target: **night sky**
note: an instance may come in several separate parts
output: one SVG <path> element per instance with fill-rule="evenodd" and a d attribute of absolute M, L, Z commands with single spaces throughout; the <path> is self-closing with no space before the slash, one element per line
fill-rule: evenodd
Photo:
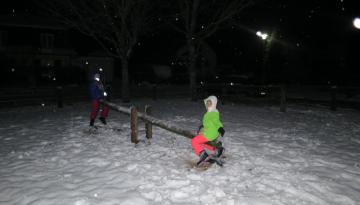
<path fill-rule="evenodd" d="M 216 51 L 219 65 L 231 65 L 236 69 L 228 72 L 249 73 L 258 71 L 263 57 L 264 47 L 262 40 L 255 35 L 256 31 L 261 31 L 269 33 L 276 33 L 269 52 L 269 68 L 275 79 L 278 73 L 288 73 L 305 78 L 312 76 L 308 83 L 334 81 L 340 84 L 347 82 L 357 83 L 359 72 L 357 59 L 360 42 L 360 30 L 355 29 L 352 23 L 354 18 L 360 15 L 360 10 L 355 0 L 333 0 L 329 1 L 323 0 L 291 1 L 279 0 L 281 1 L 262 1 L 245 10 L 233 25 L 220 30 L 214 35 L 205 41 Z M 182 36 L 166 29 L 159 32 L 155 32 L 142 37 L 136 49 L 131 62 L 135 64 L 152 63 L 169 64 L 173 62 L 176 51 L 185 41 Z M 22 13 L 29 15 L 38 14 L 36 6 L 30 1 L 11 0 L 2 2 L 1 15 L 16 15 Z M 76 39 L 78 49 L 82 52 L 92 49 L 93 40 L 77 34 Z M 157 51 L 152 51 L 155 46 Z"/>

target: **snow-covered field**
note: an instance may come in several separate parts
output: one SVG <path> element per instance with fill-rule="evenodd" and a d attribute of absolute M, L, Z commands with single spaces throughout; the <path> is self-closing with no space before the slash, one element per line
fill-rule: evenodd
<path fill-rule="evenodd" d="M 109 120 L 112 127 L 121 127 L 122 131 L 101 129 L 97 134 L 89 135 L 85 132 L 88 127 L 89 103 L 80 103 L 60 109 L 51 106 L 19 108 L 8 110 L 0 110 L 0 204 L 33 205 L 63 204 L 68 205 L 79 205 L 98 204 L 109 205 L 122 204 L 126 205 L 161 204 L 237 204 L 241 205 L 280 204 L 315 204 L 319 205 L 328 204 L 345 205 L 360 204 L 360 111 L 346 110 L 331 112 L 327 108 L 317 107 L 290 106 L 287 113 L 280 113 L 277 107 L 265 107 L 236 104 L 218 105 L 226 131 L 224 139 L 226 150 L 226 163 L 223 168 L 214 165 L 205 171 L 190 167 L 189 161 L 198 160 L 191 148 L 190 140 L 161 129 L 154 127 L 154 135 L 150 145 L 142 143 L 135 147 L 130 141 L 129 117 L 111 110 Z M 190 102 L 184 99 L 163 99 L 158 101 L 142 100 L 134 100 L 135 104 L 143 108 L 145 104 L 153 105 L 153 116 L 196 130 L 205 109 L 202 102 Z M 144 138 L 143 124 L 140 124 L 140 138 Z"/>

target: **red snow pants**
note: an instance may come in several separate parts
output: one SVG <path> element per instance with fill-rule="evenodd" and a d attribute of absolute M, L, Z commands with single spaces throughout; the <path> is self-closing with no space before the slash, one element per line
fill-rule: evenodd
<path fill-rule="evenodd" d="M 91 112 L 90 117 L 91 120 L 95 120 L 95 119 L 100 108 L 100 104 L 99 100 L 93 100 L 92 103 L 92 108 Z M 105 118 L 108 116 L 109 111 L 109 107 L 105 105 L 102 108 L 102 110 L 100 114 L 100 117 Z"/>
<path fill-rule="evenodd" d="M 204 144 L 209 141 L 200 133 L 198 135 L 193 138 L 191 142 L 192 142 L 192 146 L 196 154 L 199 155 L 201 151 L 205 150 L 204 149 L 204 148 L 208 149 L 206 150 L 215 151 L 215 148 L 207 144 Z"/>

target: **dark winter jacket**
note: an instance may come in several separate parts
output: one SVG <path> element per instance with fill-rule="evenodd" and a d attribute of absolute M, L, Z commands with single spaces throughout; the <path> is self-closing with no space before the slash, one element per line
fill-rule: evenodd
<path fill-rule="evenodd" d="M 90 88 L 90 92 L 91 100 L 97 100 L 104 99 L 104 88 L 101 82 L 93 81 L 93 83 L 91 83 Z"/>

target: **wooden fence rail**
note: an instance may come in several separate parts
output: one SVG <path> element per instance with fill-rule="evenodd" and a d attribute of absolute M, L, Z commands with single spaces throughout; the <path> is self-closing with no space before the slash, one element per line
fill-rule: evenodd
<path fill-rule="evenodd" d="M 80 101 L 88 100 L 88 92 L 87 87 L 71 86 L 58 86 L 54 87 L 48 87 L 26 88 L 0 88 L 0 107 L 9 107 L 30 105 L 49 104 L 56 104 L 58 108 L 62 108 L 64 106 L 65 102 L 69 102 Z"/>
<path fill-rule="evenodd" d="M 320 103 L 329 107 L 329 110 L 336 111 L 338 107 L 347 107 L 356 109 L 360 109 L 360 103 L 356 98 L 352 100 L 349 98 L 356 96 L 360 96 L 360 87 L 349 86 L 311 85 L 287 85 L 283 84 L 277 85 L 246 85 L 234 83 L 229 84 L 219 83 L 213 83 L 199 86 L 197 91 L 204 97 L 210 94 L 215 93 L 223 99 L 231 99 L 238 96 L 253 97 L 258 98 L 260 93 L 261 95 L 264 90 L 264 99 L 279 101 L 280 112 L 286 112 L 288 102 Z"/>

